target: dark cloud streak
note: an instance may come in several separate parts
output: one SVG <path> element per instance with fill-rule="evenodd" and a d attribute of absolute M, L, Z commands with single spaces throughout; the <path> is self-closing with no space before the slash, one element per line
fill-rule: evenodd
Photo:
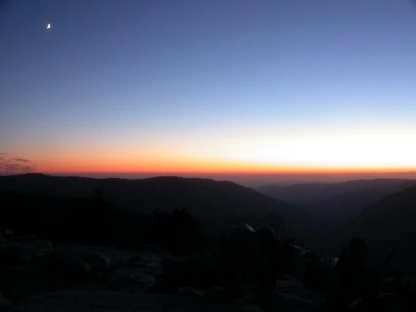
<path fill-rule="evenodd" d="M 4 156 L 9 154 L 5 153 L 0 153 L 0 174 L 15 174 L 30 173 L 35 171 L 36 167 L 36 165 L 31 161 L 27 159 L 15 157 L 16 158 L 8 158 Z"/>
<path fill-rule="evenodd" d="M 19 158 L 14 158 L 14 160 L 18 162 L 28 163 L 32 162 L 30 160 Z"/>

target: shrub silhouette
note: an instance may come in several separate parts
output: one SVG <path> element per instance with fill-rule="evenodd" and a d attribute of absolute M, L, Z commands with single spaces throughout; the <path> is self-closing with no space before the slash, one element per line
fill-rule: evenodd
<path fill-rule="evenodd" d="M 165 247 L 169 249 L 185 251 L 183 250 L 199 250 L 203 248 L 202 237 L 199 232 L 200 228 L 200 222 L 196 221 L 186 208 L 180 209 L 176 208 L 170 213 L 160 213 L 156 208 L 153 214 L 153 223 L 150 227 L 149 234 L 151 242 Z"/>
<path fill-rule="evenodd" d="M 129 246 L 136 246 L 142 244 L 155 244 L 176 251 L 199 250 L 203 247 L 203 240 L 199 232 L 200 224 L 186 209 L 175 209 L 170 213 L 160 213 L 156 211 L 152 216 L 135 210 L 120 209 L 104 198 L 103 194 L 100 190 L 95 190 L 90 198 L 68 198 L 54 197 L 37 194 L 25 194 L 10 192 L 0 192 L 0 202 L 2 206 L 0 210 L 0 224 L 11 228 L 18 234 L 32 234 L 55 241 L 78 243 L 105 244 Z"/>

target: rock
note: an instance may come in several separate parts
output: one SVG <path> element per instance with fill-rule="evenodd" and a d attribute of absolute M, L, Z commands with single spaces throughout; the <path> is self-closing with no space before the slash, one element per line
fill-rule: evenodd
<path fill-rule="evenodd" d="M 225 290 L 224 287 L 218 286 L 214 286 L 213 289 L 214 291 L 222 294 L 225 294 Z"/>
<path fill-rule="evenodd" d="M 76 276 L 85 275 L 93 270 L 93 266 L 87 262 L 77 258 L 72 255 L 56 254 L 51 257 L 49 266 L 51 271 L 54 273 L 71 276 Z"/>
<path fill-rule="evenodd" d="M 156 284 L 155 278 L 151 275 L 146 273 L 140 268 L 126 268 L 122 269 L 118 269 L 108 273 L 103 276 L 104 281 L 114 286 L 120 287 L 124 289 L 128 289 L 135 292 L 145 292 Z"/>
<path fill-rule="evenodd" d="M 12 307 L 12 303 L 3 295 L 0 292 L 0 310 L 6 309 Z"/>
<path fill-rule="evenodd" d="M 154 286 L 156 282 L 154 277 L 151 275 L 144 273 L 138 273 L 136 272 L 129 276 L 129 279 L 135 283 L 137 285 L 143 290 L 146 291 L 150 288 Z"/>
<path fill-rule="evenodd" d="M 1 234 L 6 237 L 7 236 L 11 236 L 15 233 L 13 231 L 6 227 L 0 227 L 0 234 Z"/>
<path fill-rule="evenodd" d="M 217 285 L 221 285 L 223 276 L 220 275 L 224 270 L 217 268 L 213 269 L 213 267 L 204 259 L 202 255 L 198 255 L 194 256 L 172 257 L 162 259 L 163 273 L 158 280 L 158 284 L 156 288 L 166 291 L 177 291 L 180 287 L 187 286 L 191 286 L 201 288 L 210 288 Z"/>
<path fill-rule="evenodd" d="M 296 279 L 289 279 L 287 280 L 280 280 L 276 282 L 276 289 L 282 292 L 291 293 L 298 293 L 304 290 L 305 288 L 302 282 Z"/>
<path fill-rule="evenodd" d="M 40 240 L 40 238 L 34 235 L 17 235 L 19 236 L 14 236 L 9 238 L 15 242 L 29 242 L 36 241 Z"/>
<path fill-rule="evenodd" d="M 135 256 L 136 260 L 131 262 L 132 265 L 136 267 L 138 266 L 144 268 L 146 272 L 147 272 L 153 275 L 160 275 L 163 273 L 162 260 L 163 258 L 159 255 L 146 252 L 147 253 L 140 254 L 140 260 L 137 259 L 139 259 L 138 255 Z"/>
<path fill-rule="evenodd" d="M 107 271 L 110 269 L 111 265 L 111 258 L 102 254 L 96 253 L 98 254 L 92 254 L 88 256 L 85 260 L 90 264 L 92 265 L 94 270 L 99 271 Z"/>
<path fill-rule="evenodd" d="M 221 270 L 222 280 L 221 284 L 230 295 L 237 297 L 243 297 L 245 292 L 242 288 L 244 282 L 256 275 L 258 264 L 258 260 L 260 252 L 260 245 L 258 237 L 255 231 L 250 225 L 244 223 L 229 227 L 222 232 L 214 242 L 212 250 L 214 262 L 213 263 Z"/>
<path fill-rule="evenodd" d="M 221 296 L 217 294 L 206 296 L 192 296 L 181 294 L 156 294 L 134 295 L 119 292 L 105 291 L 78 291 L 64 291 L 40 295 L 27 299 L 16 307 L 11 309 L 10 312 L 25 312 L 40 311 L 44 312 L 73 311 L 81 312 L 92 311 L 108 312 L 119 311 L 141 311 L 152 312 L 167 311 L 190 312 L 206 312 L 210 311 L 221 312 L 264 312 L 261 308 L 253 304 Z"/>
<path fill-rule="evenodd" d="M 1 245 L 0 250 L 0 262 L 10 265 L 16 265 L 25 263 L 29 262 L 34 259 L 44 256 L 52 252 L 52 246 L 50 241 L 44 240 L 34 237 L 24 237 L 26 239 L 13 237 L 13 238 L 8 239 Z"/>
<path fill-rule="evenodd" d="M 73 291 L 64 291 L 44 294 L 32 297 L 22 302 L 16 307 L 11 309 L 12 312 L 25 312 L 34 311 L 53 312 L 64 311 L 68 312 L 77 311 L 81 312 L 92 311 L 114 311 L 119 310 L 128 311 L 132 309 L 139 311 L 141 310 L 141 305 L 138 299 L 123 293 L 98 291 L 87 291 L 75 290 Z"/>
<path fill-rule="evenodd" d="M 24 249 L 26 254 L 31 256 L 33 258 L 38 258 L 46 255 L 52 253 L 53 249 L 51 242 L 47 240 L 42 240 L 38 239 L 33 241 L 28 241 L 21 243 L 23 248 Z"/>
<path fill-rule="evenodd" d="M 170 253 L 165 249 L 161 247 L 156 246 L 152 245 L 144 244 L 138 247 L 141 253 L 149 253 L 163 257 L 167 257 L 170 256 Z"/>
<path fill-rule="evenodd" d="M 267 226 L 272 228 L 277 236 L 278 237 L 283 237 L 287 235 L 284 222 L 282 218 L 283 217 L 278 216 L 274 214 L 267 214 L 269 215 L 264 215 L 257 218 L 252 221 L 252 225 L 253 225 L 257 228 L 261 227 L 262 226 Z"/>
<path fill-rule="evenodd" d="M 137 254 L 133 256 L 130 259 L 130 263 L 133 264 L 139 263 L 143 261 L 143 256 L 139 254 Z"/>
<path fill-rule="evenodd" d="M 221 234 L 218 240 L 216 241 L 213 249 L 216 260 L 223 264 L 236 266 L 244 268 L 248 268 L 252 267 L 256 260 L 256 255 L 258 254 L 259 248 L 258 240 L 254 229 L 249 224 L 241 224 L 229 228 Z"/>
<path fill-rule="evenodd" d="M 286 272 L 292 276 L 296 278 L 300 277 L 305 273 L 308 262 L 308 257 L 306 256 L 310 253 L 308 251 L 290 242 L 285 242 L 280 250 L 281 254 L 283 267 Z"/>
<path fill-rule="evenodd" d="M 68 273 L 74 273 L 85 274 L 89 273 L 93 271 L 93 266 L 90 264 L 84 261 L 78 259 L 74 259 L 74 261 L 70 263 L 67 264 L 69 264 L 67 268 L 68 269 Z"/>
<path fill-rule="evenodd" d="M 200 291 L 190 287 L 180 287 L 178 291 L 180 293 L 185 295 L 201 297 L 204 296 L 203 292 Z"/>
<path fill-rule="evenodd" d="M 332 271 L 329 269 L 327 264 L 320 258 L 315 256 L 310 258 L 305 271 L 301 279 L 302 281 L 307 287 L 323 291 L 328 291 L 335 286 L 335 280 Z"/>
<path fill-rule="evenodd" d="M 129 257 L 125 256 L 119 256 L 117 257 L 111 261 L 111 266 L 113 269 L 122 268 L 129 266 L 135 265 L 132 263 Z"/>
<path fill-rule="evenodd" d="M 283 293 L 279 293 L 274 299 L 271 306 L 263 309 L 266 311 L 275 311 L 279 310 L 284 311 L 312 311 L 323 310 L 326 303 L 313 300 L 299 296 L 290 294 Z"/>
<path fill-rule="evenodd" d="M 62 252 L 56 253 L 51 259 L 51 268 L 53 272 L 58 273 L 65 275 L 69 275 L 73 274 L 78 275 L 85 275 L 92 272 L 107 272 L 111 267 L 111 258 L 98 253 Z"/>
<path fill-rule="evenodd" d="M 19 255 L 17 259 L 18 263 L 26 263 L 31 261 L 32 260 L 32 256 L 27 254 L 21 254 L 23 255 Z"/>
<path fill-rule="evenodd" d="M 349 243 L 348 247 L 344 247 L 342 251 L 335 269 L 337 273 L 337 280 L 343 287 L 350 288 L 355 288 L 358 281 L 363 275 L 366 270 L 367 255 L 368 251 L 368 247 L 364 239 L 358 238 L 354 238 Z"/>
<path fill-rule="evenodd" d="M 7 246 L 2 246 L 2 248 L 0 248 L 0 263 L 2 263 L 8 265 L 18 265 L 26 263 L 31 261 L 32 260 L 32 256 L 31 255 L 27 253 L 27 251 L 22 248 L 18 246 L 13 246 L 5 245 Z"/>
<path fill-rule="evenodd" d="M 338 257 L 325 257 L 321 259 L 321 261 L 331 272 L 334 271 L 334 270 L 338 263 L 339 259 Z"/>

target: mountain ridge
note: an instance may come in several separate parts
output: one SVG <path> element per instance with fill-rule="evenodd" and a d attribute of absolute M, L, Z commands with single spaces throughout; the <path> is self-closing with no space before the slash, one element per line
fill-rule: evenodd
<path fill-rule="evenodd" d="M 285 227 L 284 216 L 291 213 L 291 206 L 283 202 L 259 193 L 253 189 L 245 187 L 229 181 L 216 181 L 211 179 L 191 178 L 185 178 L 174 176 L 165 176 L 131 180 L 108 178 L 101 179 L 72 176 L 65 177 L 40 174 L 24 174 L 20 175 L 0 176 L 0 190 L 7 191 L 12 191 L 68 197 L 92 197 L 97 190 L 106 199 L 123 209 L 140 211 L 146 213 L 151 213 L 156 209 L 167 212 L 177 208 L 187 208 L 196 218 L 200 220 L 210 228 L 219 228 L 239 218 L 252 214 L 256 217 L 272 214 L 279 216 L 282 234 L 286 233 Z"/>

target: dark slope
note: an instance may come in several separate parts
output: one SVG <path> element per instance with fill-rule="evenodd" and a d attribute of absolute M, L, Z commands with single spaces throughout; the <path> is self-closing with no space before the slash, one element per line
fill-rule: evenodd
<path fill-rule="evenodd" d="M 43 194 L 53 196 L 76 197 L 85 197 L 92 196 L 94 189 L 102 192 L 104 198 L 109 200 L 119 207 L 150 213 L 156 208 L 160 211 L 171 211 L 175 208 L 186 208 L 210 230 L 219 228 L 237 218 L 253 212 L 258 216 L 267 214 L 286 215 L 291 213 L 291 207 L 284 203 L 259 193 L 252 189 L 230 182 L 205 179 L 170 177 L 160 177 L 134 180 L 118 179 L 98 179 L 75 177 L 60 177 L 37 174 L 26 174 L 28 175 L 0 176 L 0 190 L 14 191 Z M 282 229 L 284 226 L 283 219 L 281 221 Z"/>
<path fill-rule="evenodd" d="M 343 221 L 357 216 L 363 208 L 380 199 L 390 194 L 410 186 L 416 184 L 416 180 L 396 179 L 375 179 L 373 180 L 357 180 L 338 183 L 323 183 L 297 184 L 283 187 L 279 186 L 265 186 L 260 188 L 259 191 L 267 195 L 284 200 L 286 202 L 304 206 L 323 217 L 329 217 L 332 219 L 340 219 Z"/>
<path fill-rule="evenodd" d="M 386 241 L 407 243 L 410 239 L 416 243 L 416 186 L 413 186 L 392 194 L 378 201 L 364 209 L 354 221 L 353 224 L 355 233 L 364 235 L 369 238 L 382 238 Z"/>
<path fill-rule="evenodd" d="M 381 197 L 386 196 L 385 192 L 394 192 L 416 183 L 416 180 L 400 179 L 372 179 L 370 180 L 353 180 L 344 182 L 330 183 L 315 183 L 295 184 L 287 186 L 268 185 L 257 188 L 260 192 L 276 198 L 280 198 L 286 202 L 296 204 L 301 204 L 324 203 L 324 202 L 332 199 L 337 200 L 337 198 L 358 194 L 362 194 L 364 201 L 372 201 L 371 195 L 372 193 L 376 197 L 381 195 Z"/>
<path fill-rule="evenodd" d="M 396 250 L 398 259 L 403 266 L 411 267 L 416 271 L 413 264 L 416 260 L 416 185 L 403 190 L 393 193 L 378 201 L 370 205 L 361 212 L 358 217 L 354 219 L 348 227 L 347 232 L 350 237 L 355 236 L 361 236 L 369 241 L 373 249 L 374 257 L 380 257 L 382 253 L 391 250 Z"/>
<path fill-rule="evenodd" d="M 299 210 L 304 211 L 304 215 L 309 214 L 310 218 L 304 222 L 300 228 L 302 231 L 297 233 L 300 240 L 310 248 L 322 254 L 330 255 L 339 252 L 348 235 L 345 229 L 351 227 L 347 223 L 353 220 L 364 208 L 390 194 L 416 184 L 416 181 L 403 179 L 374 179 L 372 180 L 357 180 L 338 183 L 320 183 L 298 184 L 287 186 L 267 186 L 260 188 L 261 192 L 270 196 L 280 198 L 289 203 L 299 205 Z"/>

